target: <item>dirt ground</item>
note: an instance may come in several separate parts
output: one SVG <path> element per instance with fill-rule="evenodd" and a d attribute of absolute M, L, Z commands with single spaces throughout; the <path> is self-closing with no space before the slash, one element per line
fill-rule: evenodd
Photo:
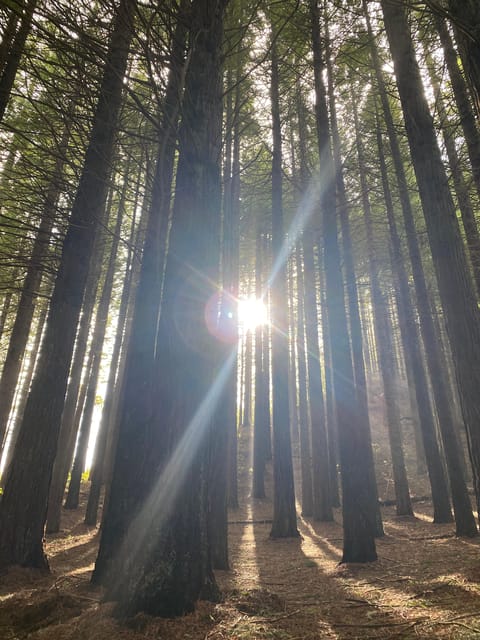
<path fill-rule="evenodd" d="M 396 517 L 394 507 L 382 507 L 386 536 L 377 541 L 378 561 L 367 565 L 338 565 L 341 556 L 342 531 L 338 509 L 333 523 L 315 523 L 298 516 L 300 538 L 287 540 L 269 540 L 272 499 L 254 500 L 248 495 L 250 468 L 246 451 L 241 462 L 240 509 L 229 513 L 231 571 L 216 573 L 223 593 L 223 601 L 217 604 L 200 602 L 195 613 L 179 619 L 167 620 L 138 615 L 126 625 L 120 625 L 110 616 L 112 604 L 102 602 L 102 592 L 89 584 L 98 543 L 98 531 L 82 525 L 82 511 L 65 513 L 62 533 L 48 537 L 46 547 L 52 570 L 52 575 L 40 575 L 32 570 L 15 569 L 0 579 L 0 640 L 112 640 L 166 639 L 211 640 L 276 639 L 280 640 L 359 639 L 480 638 L 480 539 L 456 539 L 453 524 L 433 525 L 430 501 L 415 502 L 415 518 Z"/>

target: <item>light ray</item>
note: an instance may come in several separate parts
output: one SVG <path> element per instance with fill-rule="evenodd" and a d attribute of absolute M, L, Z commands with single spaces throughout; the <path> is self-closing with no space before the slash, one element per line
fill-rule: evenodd
<path fill-rule="evenodd" d="M 114 566 L 128 558 L 128 563 L 134 565 L 142 553 L 148 553 L 147 547 L 144 543 L 146 536 L 152 533 L 151 527 L 155 523 L 155 530 L 159 531 L 175 510 L 179 490 L 183 484 L 194 459 L 204 442 L 216 409 L 219 404 L 223 391 L 236 361 L 236 346 L 230 353 L 212 384 L 204 399 L 201 403 L 161 474 L 156 481 L 139 512 L 131 523 L 125 536 L 114 562 Z"/>
<path fill-rule="evenodd" d="M 292 251 L 296 244 L 313 212 L 317 210 L 319 199 L 319 195 L 322 189 L 322 178 L 318 175 L 311 179 L 308 187 L 298 206 L 297 211 L 293 218 L 278 255 L 277 255 L 267 282 L 267 288 L 271 287 L 279 271 L 286 263 Z"/>

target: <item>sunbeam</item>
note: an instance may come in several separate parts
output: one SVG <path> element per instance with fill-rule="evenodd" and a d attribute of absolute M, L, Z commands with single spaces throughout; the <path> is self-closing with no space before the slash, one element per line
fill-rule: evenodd
<path fill-rule="evenodd" d="M 287 261 L 290 254 L 295 246 L 298 239 L 301 235 L 308 221 L 316 209 L 316 203 L 318 203 L 319 195 L 322 188 L 322 184 L 320 176 L 316 176 L 316 179 L 311 178 L 309 186 L 299 204 L 297 211 L 292 220 L 280 251 L 277 255 L 267 282 L 267 288 L 271 287 L 280 269 Z"/>
<path fill-rule="evenodd" d="M 231 351 L 212 384 L 206 396 L 200 405 L 175 449 L 164 469 L 156 481 L 142 507 L 130 525 L 116 557 L 115 565 L 123 558 L 128 558 L 129 563 L 135 564 L 141 553 L 148 553 L 148 545 L 144 544 L 145 539 L 151 532 L 151 527 L 155 522 L 155 529 L 159 531 L 171 515 L 175 506 L 179 490 L 182 486 L 194 459 L 204 442 L 222 394 L 236 361 L 236 346 Z"/>

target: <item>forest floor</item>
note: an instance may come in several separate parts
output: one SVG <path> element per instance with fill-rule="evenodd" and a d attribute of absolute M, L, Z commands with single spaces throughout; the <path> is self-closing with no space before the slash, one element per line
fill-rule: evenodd
<path fill-rule="evenodd" d="M 480 539 L 460 539 L 455 537 L 453 524 L 437 525 L 432 523 L 431 504 L 428 500 L 414 503 L 415 517 L 396 517 L 394 507 L 382 507 L 386 537 L 377 541 L 378 561 L 365 565 L 339 565 L 342 546 L 341 516 L 337 509 L 334 523 L 317 523 L 298 517 L 299 539 L 269 540 L 272 505 L 271 499 L 252 500 L 248 492 L 250 469 L 245 448 L 240 467 L 240 508 L 229 513 L 231 570 L 216 573 L 224 597 L 220 603 L 201 602 L 193 614 L 174 620 L 138 615 L 127 624 L 119 624 L 111 616 L 112 604 L 102 602 L 102 591 L 89 585 L 98 545 L 98 531 L 82 524 L 82 510 L 64 512 L 63 531 L 47 539 L 46 548 L 52 572 L 48 575 L 25 569 L 14 569 L 0 578 L 0 640 L 138 640 L 142 639 L 189 640 L 274 640 L 359 639 L 480 638 Z M 268 486 L 272 477 L 268 469 Z"/>

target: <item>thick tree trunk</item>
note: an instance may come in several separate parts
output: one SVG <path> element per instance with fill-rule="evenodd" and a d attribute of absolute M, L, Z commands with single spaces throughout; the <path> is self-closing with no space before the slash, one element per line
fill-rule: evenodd
<path fill-rule="evenodd" d="M 217 292 L 219 258 L 220 202 L 219 162 L 221 119 L 221 50 L 224 1 L 194 0 L 191 7 L 191 53 L 185 79 L 182 123 L 179 132 L 179 156 L 174 204 L 157 341 L 152 345 L 157 352 L 144 353 L 144 337 L 156 329 L 142 323 L 150 319 L 145 307 L 149 305 L 142 297 L 145 280 L 139 286 L 125 378 L 118 447 L 111 489 L 94 578 L 107 584 L 107 598 L 118 600 L 117 613 L 123 616 L 141 611 L 162 616 L 181 615 L 191 610 L 206 584 L 214 586 L 205 529 L 206 505 L 206 477 L 202 467 L 208 431 L 234 360 L 233 356 L 223 366 L 216 380 L 212 376 L 219 348 L 205 321 L 205 306 L 210 303 L 215 328 L 217 305 L 212 303 Z M 122 544 L 129 551 L 122 554 Z"/>
<path fill-rule="evenodd" d="M 6 62 L 7 61 L 10 48 L 16 33 L 19 19 L 18 11 L 15 6 L 10 12 L 7 23 L 3 30 L 2 37 L 0 44 L 0 74 L 3 70 Z"/>
<path fill-rule="evenodd" d="M 3 499 L 0 505 L 0 565 L 5 566 L 11 564 L 48 567 L 42 544 L 50 480 L 55 454 L 70 363 L 97 223 L 101 218 L 105 203 L 109 165 L 108 160 L 112 154 L 115 138 L 116 122 L 120 107 L 129 46 L 133 31 L 133 16 L 134 0 L 122 0 L 116 14 L 91 136 L 77 193 L 74 201 L 68 230 L 64 241 L 62 255 L 49 310 L 45 337 L 37 369 L 25 410 L 15 453 L 15 461 L 5 482 Z"/>

